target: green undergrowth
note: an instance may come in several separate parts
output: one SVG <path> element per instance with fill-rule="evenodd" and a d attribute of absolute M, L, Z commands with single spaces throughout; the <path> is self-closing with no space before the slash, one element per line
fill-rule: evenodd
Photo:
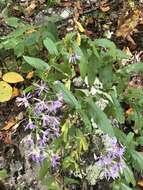
<path fill-rule="evenodd" d="M 97 168 L 92 167 L 94 171 L 89 170 L 89 167 L 94 165 L 98 159 L 103 153 L 103 148 L 100 144 L 102 135 L 108 134 L 110 138 L 116 138 L 119 144 L 126 148 L 123 157 L 125 166 L 123 170 L 116 179 L 111 179 L 110 182 L 113 190 L 137 190 L 136 184 L 138 179 L 133 174 L 138 173 L 142 176 L 143 168 L 143 156 L 139 149 L 143 144 L 143 122 L 142 118 L 143 96 L 143 88 L 133 88 L 128 85 L 132 75 L 143 72 L 143 62 L 123 66 L 122 61 L 129 58 L 124 52 L 117 48 L 113 42 L 107 39 L 98 39 L 92 40 L 83 34 L 80 34 L 81 40 L 80 46 L 77 42 L 77 31 L 68 34 L 60 40 L 55 24 L 49 20 L 45 25 L 39 26 L 31 25 L 27 24 L 16 18 L 6 18 L 6 23 L 11 26 L 13 31 L 6 36 L 0 38 L 1 71 L 5 74 L 8 70 L 15 71 L 19 68 L 19 72 L 22 76 L 31 71 L 35 71 L 35 78 L 31 80 L 31 83 L 35 82 L 37 78 L 45 82 L 55 94 L 62 94 L 65 103 L 60 130 L 60 136 L 50 143 L 47 148 L 60 155 L 60 162 L 56 170 L 52 170 L 49 157 L 42 164 L 39 174 L 39 179 L 50 189 L 57 190 L 69 188 L 71 184 L 76 184 L 76 186 L 81 188 L 85 184 L 90 185 L 94 185 L 104 178 L 99 175 Z M 32 92 L 32 84 L 23 88 L 25 93 Z M 10 56 L 10 62 L 6 61 L 4 54 Z M 131 113 L 125 113 L 128 108 L 132 109 Z M 74 60 L 71 58 L 78 56 Z"/>

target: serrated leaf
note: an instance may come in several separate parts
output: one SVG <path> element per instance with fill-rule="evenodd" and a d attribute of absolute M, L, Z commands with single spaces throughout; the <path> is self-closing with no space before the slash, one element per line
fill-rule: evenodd
<path fill-rule="evenodd" d="M 2 102 L 9 101 L 12 96 L 12 88 L 8 83 L 4 81 L 0 81 L 0 102 Z"/>
<path fill-rule="evenodd" d="M 27 56 L 23 56 L 24 60 L 30 65 L 36 69 L 41 70 L 39 71 L 44 71 L 49 69 L 49 67 L 48 63 L 47 63 L 44 61 L 38 58 L 31 57 Z"/>
<path fill-rule="evenodd" d="M 16 83 L 24 81 L 24 79 L 19 73 L 13 72 L 9 72 L 5 74 L 2 76 L 2 78 L 5 82 L 12 83 Z"/>
<path fill-rule="evenodd" d="M 43 40 L 44 45 L 47 49 L 51 55 L 58 55 L 58 51 L 56 45 L 51 39 L 47 37 L 44 41 Z"/>

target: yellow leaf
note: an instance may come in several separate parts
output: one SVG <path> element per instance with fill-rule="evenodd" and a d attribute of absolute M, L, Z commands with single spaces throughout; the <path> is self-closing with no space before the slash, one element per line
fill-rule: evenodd
<path fill-rule="evenodd" d="M 85 30 L 81 24 L 81 23 L 75 20 L 74 20 L 77 27 L 80 32 L 84 32 Z"/>
<path fill-rule="evenodd" d="M 4 81 L 0 81 L 0 102 L 4 102 L 10 100 L 10 99 L 12 95 L 12 88 L 8 83 Z"/>
<path fill-rule="evenodd" d="M 34 71 L 32 71 L 28 73 L 26 77 L 26 79 L 31 79 L 34 75 Z"/>
<path fill-rule="evenodd" d="M 77 33 L 77 37 L 76 40 L 79 47 L 81 44 L 81 37 L 79 33 Z"/>
<path fill-rule="evenodd" d="M 30 34 L 37 31 L 37 30 L 33 28 L 31 29 L 30 29 L 25 32 L 26 34 Z"/>
<path fill-rule="evenodd" d="M 24 78 L 19 74 L 15 72 L 9 72 L 5 74 L 4 74 L 2 78 L 5 82 L 12 83 L 16 83 L 24 81 Z"/>
<path fill-rule="evenodd" d="M 69 80 L 65 82 L 65 86 L 69 91 L 71 87 L 71 80 Z"/>

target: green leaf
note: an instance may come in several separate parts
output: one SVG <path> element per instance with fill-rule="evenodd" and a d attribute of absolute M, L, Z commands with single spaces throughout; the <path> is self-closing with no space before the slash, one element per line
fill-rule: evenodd
<path fill-rule="evenodd" d="M 130 184 L 131 182 L 134 187 L 136 184 L 136 182 L 134 176 L 134 175 L 131 169 L 126 165 L 126 166 L 123 171 L 123 174 L 127 183 Z"/>
<path fill-rule="evenodd" d="M 112 92 L 111 96 L 112 98 L 112 102 L 114 107 L 113 107 L 116 119 L 122 124 L 123 122 L 124 124 L 125 119 L 124 112 L 120 104 L 118 99 L 115 94 L 115 92 Z"/>
<path fill-rule="evenodd" d="M 10 25 L 8 26 L 16 27 L 21 24 L 22 24 L 22 21 L 19 19 L 15 17 L 11 17 L 3 19 L 5 20 L 6 24 Z"/>
<path fill-rule="evenodd" d="M 126 74 L 134 73 L 139 72 L 143 72 L 143 63 L 141 62 L 142 63 L 131 64 L 123 68 L 118 70 L 117 73 Z"/>
<path fill-rule="evenodd" d="M 50 167 L 50 166 L 47 159 L 45 159 L 42 164 L 40 168 L 40 170 L 38 176 L 39 180 L 45 179 L 44 178 L 48 172 Z"/>
<path fill-rule="evenodd" d="M 122 183 L 120 184 L 121 190 L 133 190 L 133 189 L 126 185 L 127 184 Z"/>
<path fill-rule="evenodd" d="M 77 130 L 77 137 L 79 140 L 79 147 L 80 151 L 84 150 L 82 151 L 87 151 L 88 149 L 88 144 L 86 138 L 85 138 L 83 133 L 79 130 Z"/>
<path fill-rule="evenodd" d="M 63 125 L 61 130 L 64 142 L 67 142 L 67 138 L 69 127 L 69 121 L 66 121 Z"/>
<path fill-rule="evenodd" d="M 131 158 L 132 157 L 134 165 L 138 170 L 143 172 L 143 153 L 135 151 L 131 151 L 130 154 Z"/>
<path fill-rule="evenodd" d="M 49 175 L 50 176 L 48 176 L 43 180 L 42 181 L 43 184 L 48 187 L 49 190 L 61 190 L 61 189 L 56 181 L 54 177 Z"/>
<path fill-rule="evenodd" d="M 78 114 L 79 113 L 81 118 L 83 121 L 85 125 L 85 129 L 89 132 L 91 132 L 92 128 L 91 123 L 88 117 L 88 113 L 87 115 L 86 113 L 83 109 L 79 109 L 81 110 L 78 110 Z"/>
<path fill-rule="evenodd" d="M 91 118 L 93 118 L 98 127 L 105 133 L 109 134 L 110 136 L 114 136 L 114 131 L 110 121 L 107 117 L 105 113 L 90 99 L 88 101 L 88 114 L 89 114 Z"/>
<path fill-rule="evenodd" d="M 3 179 L 7 177 L 7 171 L 5 170 L 0 170 L 0 179 Z"/>
<path fill-rule="evenodd" d="M 44 45 L 47 49 L 51 55 L 58 55 L 58 51 L 56 45 L 51 39 L 47 37 L 44 41 L 43 40 Z"/>
<path fill-rule="evenodd" d="M 76 184 L 80 185 L 80 182 L 78 180 L 68 177 L 64 177 L 64 184 L 68 185 L 71 184 Z"/>
<path fill-rule="evenodd" d="M 116 49 L 116 48 L 115 44 L 111 41 L 107 39 L 98 39 L 95 41 L 95 45 L 100 46 L 106 48 L 112 49 Z"/>
<path fill-rule="evenodd" d="M 57 81 L 55 84 L 55 86 L 56 90 L 63 94 L 65 102 L 67 102 L 71 106 L 77 109 L 81 109 L 81 107 L 78 101 L 77 100 L 69 90 L 67 89 L 66 88 L 60 81 Z"/>
<path fill-rule="evenodd" d="M 31 57 L 27 56 L 23 56 L 24 60 L 30 65 L 36 69 L 43 71 L 50 69 L 49 68 L 48 62 L 47 64 L 45 61 L 44 61 L 38 58 Z"/>

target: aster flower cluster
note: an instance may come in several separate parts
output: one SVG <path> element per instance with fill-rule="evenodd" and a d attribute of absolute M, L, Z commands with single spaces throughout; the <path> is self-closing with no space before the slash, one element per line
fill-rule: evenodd
<path fill-rule="evenodd" d="M 103 135 L 102 137 L 102 141 L 103 141 L 105 147 L 105 151 L 104 153 L 99 159 L 96 163 L 96 164 L 101 170 L 101 174 L 103 178 L 104 176 L 107 180 L 111 179 L 115 179 L 119 177 L 123 170 L 125 166 L 124 159 L 123 160 L 123 155 L 125 151 L 125 147 L 118 143 L 116 138 L 114 137 L 112 138 L 107 135 Z"/>
<path fill-rule="evenodd" d="M 29 120 L 25 126 L 25 130 L 31 130 L 31 137 L 27 142 L 31 151 L 29 155 L 31 159 L 37 163 L 41 162 L 42 161 L 46 158 L 46 147 L 48 142 L 58 137 L 60 133 L 60 122 L 61 118 L 59 112 L 61 108 L 63 103 L 63 99 L 61 97 L 57 98 L 56 99 L 54 94 L 53 96 L 54 96 L 53 100 L 48 100 L 48 89 L 49 89 L 46 84 L 42 81 L 41 80 L 40 84 L 34 84 L 36 97 L 34 96 L 32 100 L 32 95 L 28 94 L 23 94 L 22 97 L 18 97 L 16 100 L 17 105 L 19 106 L 23 106 L 28 109 L 29 116 Z M 54 168 L 58 163 L 59 159 L 58 155 L 54 154 L 53 154 L 51 159 L 51 163 Z M 43 97 L 44 94 L 44 99 Z M 32 101 L 32 106 L 31 104 Z"/>

